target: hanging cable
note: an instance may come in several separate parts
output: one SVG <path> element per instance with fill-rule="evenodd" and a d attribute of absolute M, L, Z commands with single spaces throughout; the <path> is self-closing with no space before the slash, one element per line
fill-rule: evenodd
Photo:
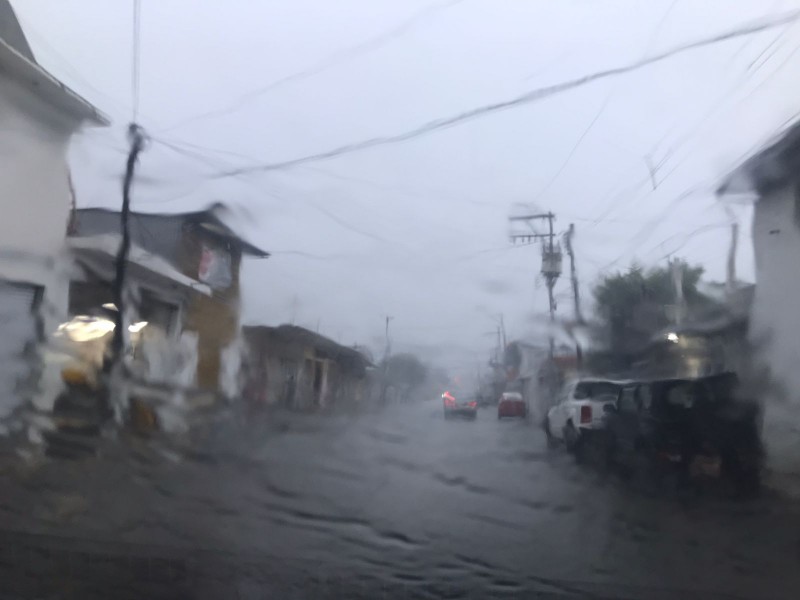
<path fill-rule="evenodd" d="M 133 21 L 132 44 L 132 67 L 131 71 L 132 81 L 132 122 L 136 123 L 138 120 L 140 93 L 140 43 L 141 19 L 140 15 L 141 9 L 141 4 L 140 0 L 133 0 Z"/>
<path fill-rule="evenodd" d="M 763 20 L 740 27 L 736 29 L 675 47 L 629 64 L 596 72 L 571 80 L 533 90 L 511 99 L 474 108 L 452 116 L 435 119 L 410 130 L 398 134 L 376 137 L 347 144 L 325 151 L 279 162 L 243 167 L 218 173 L 210 178 L 216 179 L 254 172 L 263 172 L 288 168 L 303 164 L 329 159 L 358 152 L 376 147 L 404 142 L 492 114 L 520 106 L 533 103 L 598 81 L 632 72 L 687 52 L 719 43 L 768 30 L 800 20 L 800 11 L 795 11 L 767 20 Z"/>
<path fill-rule="evenodd" d="M 159 132 L 162 133 L 174 130 L 199 121 L 227 115 L 241 108 L 251 101 L 289 83 L 304 80 L 357 57 L 373 51 L 383 46 L 388 42 L 406 33 L 415 27 L 419 22 L 433 14 L 463 2 L 463 0 L 448 0 L 448 1 L 425 8 L 399 24 L 386 31 L 357 44 L 334 53 L 314 65 L 302 70 L 279 78 L 259 88 L 243 94 L 235 101 L 226 107 L 209 111 L 184 120 Z"/>

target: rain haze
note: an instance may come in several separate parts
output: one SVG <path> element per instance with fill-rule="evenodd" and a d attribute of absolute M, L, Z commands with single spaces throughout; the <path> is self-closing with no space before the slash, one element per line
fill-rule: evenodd
<path fill-rule="evenodd" d="M 629 74 L 617 76 L 405 142 L 280 170 L 212 180 L 206 176 L 240 166 L 285 161 L 369 138 L 402 132 L 428 121 L 515 96 L 523 92 L 625 64 L 685 43 L 799 7 L 796 2 L 580 2 L 463 1 L 449 2 L 198 2 L 146 3 L 141 16 L 141 121 L 155 140 L 142 157 L 142 178 L 133 195 L 134 211 L 170 212 L 202 207 L 217 199 L 233 206 L 250 239 L 274 254 L 268 261 L 247 262 L 243 270 L 245 322 L 294 322 L 320 331 L 341 342 L 383 347 L 385 315 L 391 315 L 394 347 L 458 356 L 486 345 L 495 314 L 504 313 L 510 329 L 532 332 L 547 308 L 546 288 L 538 281 L 538 248 L 511 248 L 507 218 L 517 204 L 555 213 L 557 232 L 576 224 L 575 251 L 585 299 L 598 275 L 633 263 L 658 264 L 671 254 L 705 266 L 709 279 L 723 279 L 730 217 L 713 195 L 718 178 L 797 111 L 789 89 L 799 69 L 791 25 L 689 52 Z M 131 116 L 131 8 L 124 3 L 30 0 L 14 4 L 41 64 L 113 117 L 112 128 L 85 133 L 71 151 L 79 206 L 119 206 L 125 131 Z M 742 243 L 737 267 L 742 278 L 753 278 L 751 247 Z M 560 313 L 569 310 L 569 285 L 565 278 L 555 287 Z M 734 212 L 746 229 L 750 211 L 741 207 Z"/>
<path fill-rule="evenodd" d="M 800 0 L 0 0 L 0 328 L 0 586 L 9 598 L 453 598 L 800 599 L 800 426 L 799 313 L 800 211 Z"/>

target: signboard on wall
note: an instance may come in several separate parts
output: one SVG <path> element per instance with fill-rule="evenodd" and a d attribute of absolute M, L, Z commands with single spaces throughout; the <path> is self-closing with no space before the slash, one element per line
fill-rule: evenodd
<path fill-rule="evenodd" d="M 231 265 L 231 258 L 229 253 L 222 249 L 215 249 L 203 244 L 201 252 L 201 256 L 198 271 L 198 279 L 202 282 L 208 285 L 213 289 L 226 289 L 230 287 L 232 282 Z"/>

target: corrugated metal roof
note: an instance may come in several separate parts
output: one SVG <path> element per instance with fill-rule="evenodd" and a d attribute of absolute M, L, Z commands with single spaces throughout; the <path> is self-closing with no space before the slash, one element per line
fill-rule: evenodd
<path fill-rule="evenodd" d="M 194 222 L 213 235 L 221 237 L 236 244 L 248 255 L 260 258 L 268 258 L 270 254 L 243 239 L 229 226 L 223 221 L 219 214 L 225 207 L 224 203 L 216 202 L 198 211 L 177 213 L 156 213 L 130 212 L 130 222 L 132 235 L 138 238 L 139 244 L 171 259 L 171 246 L 178 242 L 180 228 L 183 223 Z M 77 210 L 76 228 L 75 236 L 119 231 L 119 211 L 106 208 L 82 208 Z M 159 231 L 154 235 L 155 230 Z"/>

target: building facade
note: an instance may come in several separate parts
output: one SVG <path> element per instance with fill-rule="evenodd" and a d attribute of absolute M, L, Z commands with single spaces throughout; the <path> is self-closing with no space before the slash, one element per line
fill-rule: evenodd
<path fill-rule="evenodd" d="M 244 335 L 246 343 L 245 383 L 245 397 L 256 406 L 272 405 L 301 410 L 310 410 L 339 405 L 357 405 L 365 402 L 369 393 L 369 380 L 366 373 L 371 362 L 356 349 L 341 345 L 330 339 L 304 328 L 292 325 L 282 325 L 278 327 L 256 326 L 244 326 Z"/>
<path fill-rule="evenodd" d="M 246 242 L 224 223 L 222 216 L 226 210 L 222 204 L 215 204 L 204 210 L 190 213 L 168 214 L 132 213 L 130 217 L 131 238 L 133 243 L 151 253 L 164 259 L 180 273 L 209 287 L 211 295 L 198 294 L 191 297 L 183 314 L 183 325 L 185 329 L 196 333 L 198 346 L 197 383 L 202 389 L 219 391 L 228 396 L 237 395 L 240 351 L 240 269 L 243 256 L 266 258 L 268 253 Z M 119 215 L 117 211 L 95 208 L 77 209 L 71 236 L 80 237 L 103 235 L 119 231 Z"/>
<path fill-rule="evenodd" d="M 800 315 L 796 299 L 800 293 L 800 280 L 796 275 L 800 254 L 800 124 L 794 124 L 764 149 L 745 161 L 724 180 L 718 191 L 724 197 L 742 196 L 754 202 L 752 233 L 756 272 L 756 285 L 749 327 L 749 339 L 760 367 L 761 391 L 766 400 L 765 415 L 765 436 L 770 447 L 775 469 L 800 474 L 800 427 L 797 415 L 800 410 L 800 370 L 797 365 L 800 357 Z"/>
<path fill-rule="evenodd" d="M 26 400 L 31 400 L 43 408 L 53 401 L 61 387 L 60 369 L 41 360 L 41 344 L 46 332 L 54 331 L 66 316 L 68 300 L 69 259 L 64 249 L 69 216 L 74 199 L 67 157 L 71 137 L 85 125 L 101 126 L 109 123 L 91 104 L 67 88 L 39 65 L 7 0 L 0 0 L 0 172 L 0 199 L 4 212 L 0 228 L 0 394 L 0 418 L 6 417 Z"/>

